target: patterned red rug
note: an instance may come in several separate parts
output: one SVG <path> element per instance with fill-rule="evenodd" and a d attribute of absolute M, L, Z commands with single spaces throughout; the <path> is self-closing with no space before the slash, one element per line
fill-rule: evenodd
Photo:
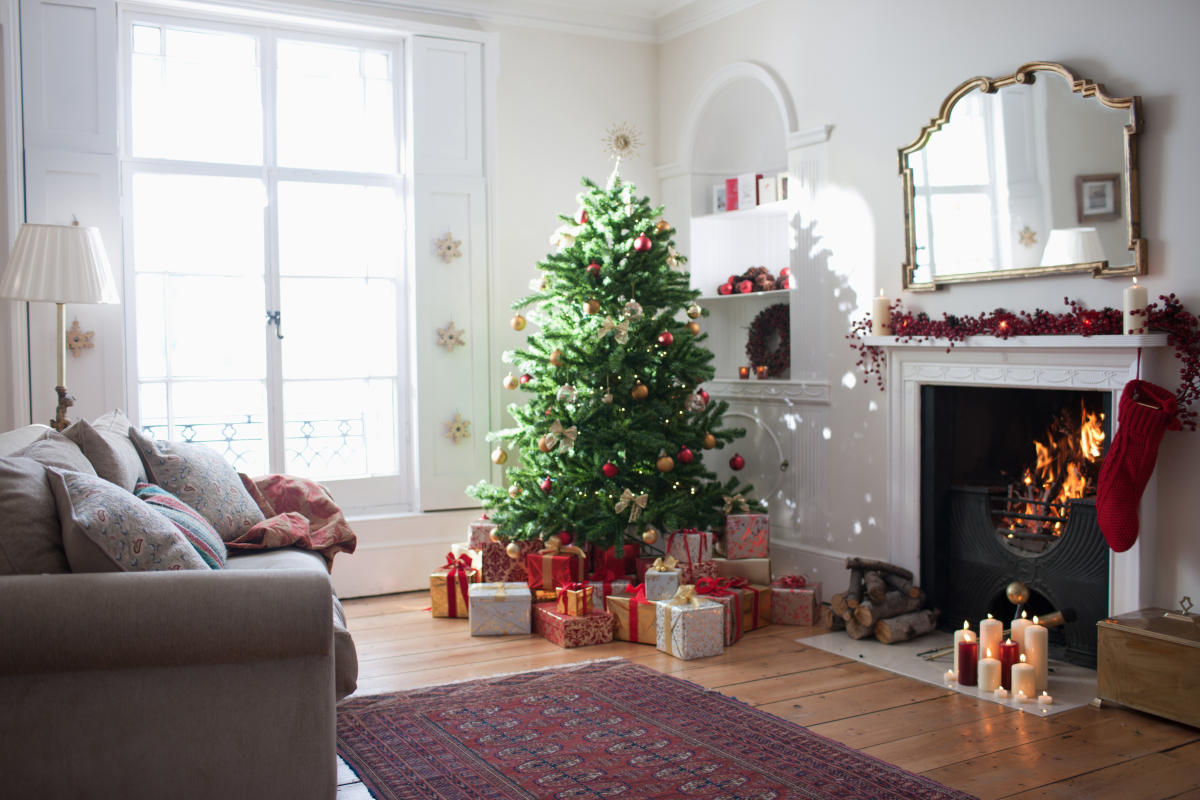
<path fill-rule="evenodd" d="M 351 697 L 339 706 L 337 736 L 339 753 L 378 800 L 576 800 L 614 798 L 625 800 L 770 800 L 792 798 L 843 800 L 958 799 L 970 796 L 900 769 L 720 694 L 622 659 L 373 696 Z"/>

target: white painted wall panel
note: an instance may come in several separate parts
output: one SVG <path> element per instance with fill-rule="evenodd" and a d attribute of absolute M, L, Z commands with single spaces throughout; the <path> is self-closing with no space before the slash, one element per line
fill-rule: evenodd
<path fill-rule="evenodd" d="M 418 174 L 464 175 L 483 176 L 483 153 L 482 46 L 477 43 L 414 36 L 413 96 L 415 109 L 414 167 Z"/>

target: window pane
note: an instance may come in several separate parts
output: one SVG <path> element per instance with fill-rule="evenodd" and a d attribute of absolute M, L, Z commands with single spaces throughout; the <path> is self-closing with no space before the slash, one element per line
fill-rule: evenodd
<path fill-rule="evenodd" d="M 987 195 L 978 193 L 962 194 L 936 194 L 930 200 L 930 212 L 935 220 L 939 237 L 932 242 L 934 271 L 985 271 L 993 268 L 995 264 L 992 205 Z"/>
<path fill-rule="evenodd" d="M 932 135 L 937 147 L 927 147 L 925 151 L 928 162 L 928 178 L 930 186 L 983 185 L 990 183 L 989 156 L 989 145 L 986 120 L 987 113 L 981 93 L 975 92 L 964 97 L 955 105 L 949 122 Z"/>
<path fill-rule="evenodd" d="M 265 373 L 264 331 L 265 327 L 265 301 L 262 280 L 201 277 L 169 277 L 167 281 L 165 315 L 168 321 L 167 350 L 171 378 L 261 378 Z"/>
<path fill-rule="evenodd" d="M 286 472 L 320 479 L 333 479 L 395 474 L 398 468 L 396 438 L 396 382 L 392 379 L 319 381 L 284 382 Z"/>
<path fill-rule="evenodd" d="M 249 164 L 262 162 L 262 111 L 257 38 L 251 35 L 211 31 L 204 32 L 163 28 L 162 54 L 153 45 L 149 32 L 156 29 L 138 27 L 135 31 L 131 70 L 132 153 L 139 157 Z"/>
<path fill-rule="evenodd" d="M 268 473 L 268 456 L 266 420 L 266 392 L 262 382 L 213 381 L 209 382 L 175 382 L 170 385 L 159 383 L 143 384 L 140 388 L 140 423 L 143 430 L 158 439 L 203 444 L 217 450 L 238 470 L 252 475 Z M 168 391 L 170 395 L 169 419 L 167 399 Z"/>
<path fill-rule="evenodd" d="M 278 188 L 280 251 L 280 271 L 282 275 L 333 275 L 372 277 L 392 277 L 399 275 L 404 241 L 402 207 L 394 190 L 389 187 L 369 187 L 333 184 L 280 182 Z"/>
<path fill-rule="evenodd" d="M 280 40 L 277 44 L 277 159 L 281 166 L 307 168 L 392 173 L 398 169 L 393 101 L 394 93 L 391 72 L 387 65 L 391 55 L 385 51 L 302 41 Z"/>
<path fill-rule="evenodd" d="M 397 361 L 397 323 L 395 283 L 386 280 L 346 278 L 282 278 L 281 285 L 284 333 L 283 348 L 283 374 L 286 379 L 309 378 L 395 376 Z"/>

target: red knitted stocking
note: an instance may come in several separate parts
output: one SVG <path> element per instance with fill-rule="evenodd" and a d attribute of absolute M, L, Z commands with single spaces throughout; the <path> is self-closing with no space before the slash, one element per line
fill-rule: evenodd
<path fill-rule="evenodd" d="M 1099 475 L 1096 506 L 1098 522 L 1105 538 L 1114 552 L 1124 552 L 1134 545 L 1139 532 L 1138 506 L 1147 483 L 1154 469 L 1159 445 L 1165 430 L 1180 428 L 1176 415 L 1176 398 L 1171 392 L 1146 381 L 1134 380 L 1126 383 L 1119 404 L 1119 428 L 1103 460 Z"/>

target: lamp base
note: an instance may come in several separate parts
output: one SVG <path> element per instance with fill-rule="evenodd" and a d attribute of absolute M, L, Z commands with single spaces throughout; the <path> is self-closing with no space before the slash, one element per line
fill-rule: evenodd
<path fill-rule="evenodd" d="M 70 422 L 67 417 L 67 409 L 73 405 L 75 401 L 74 397 L 68 394 L 66 387 L 61 385 L 56 387 L 58 399 L 55 416 L 49 423 L 54 430 L 61 432 L 69 426 Z"/>

